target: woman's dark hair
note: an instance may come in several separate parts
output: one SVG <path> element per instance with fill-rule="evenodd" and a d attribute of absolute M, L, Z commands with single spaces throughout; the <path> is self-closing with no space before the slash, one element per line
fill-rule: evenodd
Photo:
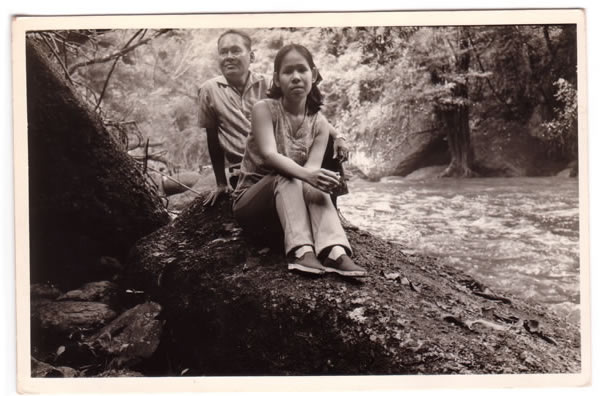
<path fill-rule="evenodd" d="M 307 48 L 298 44 L 288 44 L 280 49 L 277 54 L 274 61 L 274 73 L 278 75 L 280 69 L 284 58 L 290 51 L 297 51 L 308 63 L 311 69 L 315 69 L 316 67 L 311 54 Z M 307 99 L 307 105 L 309 114 L 314 114 L 319 111 L 323 103 L 323 96 L 317 85 L 323 79 L 318 72 L 316 81 L 312 83 L 312 87 Z M 273 80 L 267 94 L 269 98 L 277 99 L 282 97 L 283 95 L 281 88 L 276 85 Z"/>

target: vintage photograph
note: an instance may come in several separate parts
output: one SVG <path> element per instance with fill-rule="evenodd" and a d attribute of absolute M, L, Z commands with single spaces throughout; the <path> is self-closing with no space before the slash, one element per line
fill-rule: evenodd
<path fill-rule="evenodd" d="M 520 22 L 497 12 L 468 12 L 462 17 L 417 18 L 399 13 L 330 14 L 329 19 L 275 14 L 259 19 L 207 17 L 195 24 L 172 17 L 164 26 L 140 16 L 126 24 L 101 17 L 92 23 L 30 18 L 20 26 L 23 94 L 21 145 L 26 155 L 14 157 L 21 172 L 26 223 L 21 230 L 25 261 L 18 262 L 17 286 L 26 296 L 18 302 L 20 383 L 30 390 L 48 378 L 169 377 L 173 379 L 271 376 L 420 378 L 430 375 L 480 376 L 494 384 L 503 376 L 509 384 L 545 374 L 575 386 L 590 380 L 590 339 L 583 334 L 589 320 L 584 283 L 587 212 L 580 202 L 588 182 L 582 172 L 586 152 L 579 86 L 583 83 L 583 15 L 574 9 L 539 13 L 517 12 Z"/>

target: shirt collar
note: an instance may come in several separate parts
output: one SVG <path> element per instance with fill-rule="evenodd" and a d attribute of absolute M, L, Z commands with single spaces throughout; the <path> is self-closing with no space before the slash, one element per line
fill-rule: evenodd
<path fill-rule="evenodd" d="M 247 87 L 255 84 L 262 80 L 263 78 L 261 75 L 250 71 Z M 222 75 L 218 77 L 217 82 L 218 84 L 226 86 L 231 86 L 223 75 Z"/>

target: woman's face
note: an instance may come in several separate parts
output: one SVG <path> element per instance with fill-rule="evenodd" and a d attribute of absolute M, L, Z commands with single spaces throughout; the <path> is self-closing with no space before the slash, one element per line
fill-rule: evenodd
<path fill-rule="evenodd" d="M 284 97 L 292 99 L 299 99 L 307 97 L 311 90 L 312 85 L 316 78 L 316 69 L 312 69 L 306 59 L 296 50 L 290 50 L 284 57 L 277 75 L 274 76 L 274 80 L 278 87 L 280 87 Z"/>

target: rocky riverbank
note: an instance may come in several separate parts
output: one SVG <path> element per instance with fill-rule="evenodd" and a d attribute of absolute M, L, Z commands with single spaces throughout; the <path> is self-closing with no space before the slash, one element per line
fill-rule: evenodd
<path fill-rule="evenodd" d="M 502 295 L 462 273 L 431 258 L 404 254 L 400 246 L 379 239 L 353 227 L 347 229 L 357 262 L 370 270 L 370 276 L 361 282 L 332 277 L 310 278 L 287 272 L 278 239 L 247 235 L 238 228 L 230 212 L 230 202 L 226 201 L 214 208 L 204 208 L 198 199 L 170 225 L 139 241 L 127 264 L 127 277 L 133 288 L 145 290 L 152 299 L 162 304 L 170 331 L 169 352 L 178 357 L 174 369 L 200 375 L 364 374 L 525 373 L 567 373 L 580 371 L 579 328 L 558 319 L 544 307 L 528 305 L 509 296 Z"/>
<path fill-rule="evenodd" d="M 39 343 L 33 343 L 33 373 L 40 376 L 227 375 L 438 374 L 531 373 L 575 373 L 580 371 L 580 334 L 577 326 L 562 321 L 542 306 L 533 306 L 495 291 L 433 258 L 403 254 L 401 247 L 351 227 L 346 228 L 358 262 L 370 270 L 368 279 L 351 281 L 334 276 L 308 277 L 288 272 L 276 239 L 245 235 L 232 219 L 228 199 L 213 208 L 204 208 L 199 198 L 172 223 L 139 241 L 129 257 L 124 273 L 115 274 L 117 282 L 104 281 L 87 284 L 76 290 L 61 292 L 51 287 L 32 286 L 32 331 Z"/>

